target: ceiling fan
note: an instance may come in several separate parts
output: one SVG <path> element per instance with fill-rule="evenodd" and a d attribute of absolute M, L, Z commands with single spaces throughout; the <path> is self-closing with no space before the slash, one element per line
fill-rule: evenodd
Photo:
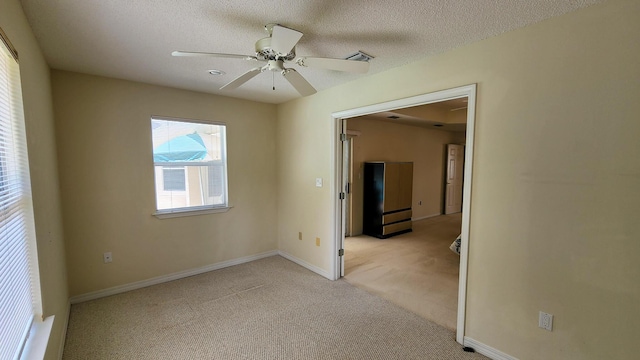
<path fill-rule="evenodd" d="M 237 88 L 257 75 L 265 71 L 280 72 L 287 81 L 303 96 L 314 94 L 316 91 L 306 79 L 293 68 L 285 68 L 285 63 L 294 63 L 300 66 L 358 73 L 366 73 L 369 68 L 369 63 L 365 61 L 299 56 L 296 60 L 295 46 L 304 34 L 278 24 L 269 24 L 264 27 L 270 36 L 258 40 L 255 45 L 256 52 L 255 56 L 231 54 L 177 51 L 172 52 L 172 56 L 206 56 L 226 58 L 233 58 L 267 63 L 265 65 L 251 69 L 219 89 L 232 90 Z"/>

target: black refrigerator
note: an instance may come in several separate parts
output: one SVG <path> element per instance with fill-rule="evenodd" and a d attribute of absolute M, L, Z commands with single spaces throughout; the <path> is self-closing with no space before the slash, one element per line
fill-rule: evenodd
<path fill-rule="evenodd" d="M 412 231 L 412 223 L 411 219 L 413 171 L 413 162 L 365 162 L 364 167 L 363 233 L 383 239 L 396 235 Z"/>

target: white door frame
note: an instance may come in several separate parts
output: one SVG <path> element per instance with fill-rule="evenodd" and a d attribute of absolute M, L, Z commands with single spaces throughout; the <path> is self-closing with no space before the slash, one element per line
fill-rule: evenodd
<path fill-rule="evenodd" d="M 334 201 L 334 230 L 335 238 L 333 243 L 330 262 L 332 266 L 331 278 L 335 280 L 340 279 L 341 267 L 341 258 L 338 253 L 344 241 L 344 202 L 339 199 L 340 192 L 344 190 L 342 182 L 342 144 L 340 140 L 340 135 L 342 131 L 342 120 L 354 117 L 403 108 L 422 105 L 464 97 L 468 98 L 466 134 L 466 145 L 464 169 L 464 175 L 461 244 L 458 298 L 456 339 L 458 343 L 463 344 L 465 322 L 467 278 L 471 199 L 474 139 L 476 92 L 477 84 L 473 84 L 465 86 L 411 97 L 333 113 L 332 151 L 334 161 L 332 183 L 331 187 Z"/>

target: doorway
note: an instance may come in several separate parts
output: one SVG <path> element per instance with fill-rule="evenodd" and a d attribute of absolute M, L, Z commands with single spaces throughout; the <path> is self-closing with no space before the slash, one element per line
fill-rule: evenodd
<path fill-rule="evenodd" d="M 351 214 L 356 225 L 352 236 L 345 238 L 343 279 L 355 286 L 381 297 L 429 320 L 454 331 L 456 324 L 460 256 L 449 248 L 461 231 L 461 207 L 457 212 L 446 209 L 449 185 L 462 175 L 462 159 L 447 159 L 447 147 L 459 149 L 464 145 L 466 120 L 466 97 L 451 100 L 346 119 L 348 132 L 358 131 L 361 135 L 352 140 L 354 166 L 350 168 L 355 175 L 351 185 L 352 193 L 347 195 L 347 210 L 350 202 L 354 210 L 345 214 L 348 221 Z M 392 173 L 384 177 L 384 196 L 377 198 L 379 192 L 372 193 L 370 170 L 382 168 L 381 164 Z M 401 165 L 410 165 L 411 175 L 400 183 L 391 170 Z M 390 195 L 389 205 L 385 201 L 383 218 L 390 224 L 377 227 L 378 201 L 383 201 Z M 398 208 L 393 206 L 401 200 L 391 195 L 408 194 L 407 202 Z M 385 240 L 379 240 L 379 234 L 399 232 Z M 410 221 L 400 221 L 399 214 Z M 399 230 L 399 226 L 413 231 Z M 372 204 L 372 196 L 376 197 Z"/>
<path fill-rule="evenodd" d="M 334 173 L 335 209 L 336 239 L 335 244 L 336 256 L 331 259 L 334 271 L 333 275 L 335 279 L 339 278 L 343 268 L 344 231 L 346 212 L 345 192 L 344 171 L 343 155 L 345 151 L 346 129 L 346 119 L 364 115 L 430 104 L 453 99 L 468 98 L 468 106 L 466 126 L 466 147 L 464 172 L 463 207 L 461 223 L 462 227 L 461 236 L 462 249 L 460 255 L 460 259 L 456 329 L 456 339 L 459 343 L 463 344 L 466 295 L 467 268 L 469 233 L 471 176 L 473 149 L 473 135 L 475 112 L 476 84 L 417 96 L 340 112 L 333 114 L 336 137 Z"/>

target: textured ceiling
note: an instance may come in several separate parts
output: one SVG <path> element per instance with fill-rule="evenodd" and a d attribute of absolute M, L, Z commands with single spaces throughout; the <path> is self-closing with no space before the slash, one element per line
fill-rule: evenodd
<path fill-rule="evenodd" d="M 263 28 L 266 23 L 278 23 L 305 33 L 296 49 L 297 55 L 342 58 L 359 50 L 374 56 L 369 74 L 380 72 L 438 53 L 590 5 L 601 0 L 366 0 L 334 0 L 316 1 L 294 0 L 259 1 L 251 0 L 137 0 L 22 0 L 22 5 L 49 64 L 52 68 L 143 82 L 272 103 L 280 103 L 300 96 L 280 75 L 267 72 L 259 75 L 237 89 L 221 91 L 220 87 L 257 64 L 239 59 L 171 57 L 173 50 L 229 53 L 254 55 L 254 43 L 267 35 Z M 293 66 L 319 91 L 368 75 L 346 73 Z M 210 76 L 206 71 L 211 69 L 219 69 L 227 74 L 220 76 Z"/>
<path fill-rule="evenodd" d="M 394 124 L 398 124 L 421 127 L 434 130 L 457 132 L 465 132 L 468 100 L 466 97 L 411 107 L 404 108 L 361 116 L 356 118 L 368 120 L 376 120 Z"/>

